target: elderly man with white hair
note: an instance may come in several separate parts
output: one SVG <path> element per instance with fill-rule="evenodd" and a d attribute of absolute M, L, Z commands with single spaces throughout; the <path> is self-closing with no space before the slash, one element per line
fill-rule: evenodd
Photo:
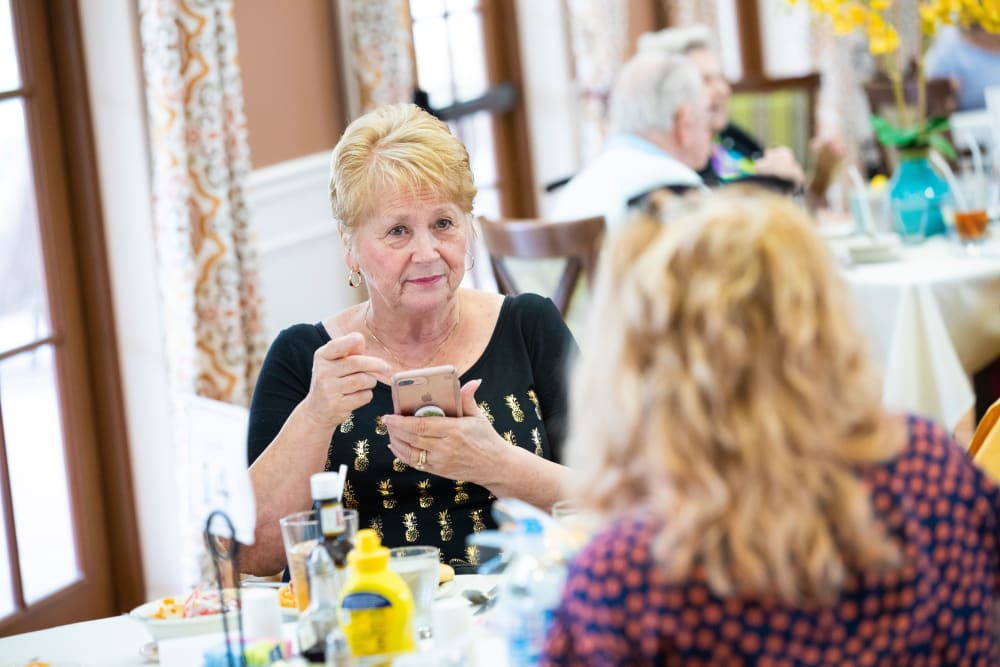
<path fill-rule="evenodd" d="M 615 228 L 626 220 L 630 200 L 661 187 L 704 187 L 696 171 L 708 161 L 712 148 L 708 95 L 695 65 L 686 57 L 658 52 L 639 53 L 626 63 L 620 72 L 611 93 L 609 115 L 609 136 L 601 153 L 579 173 L 560 191 L 550 216 L 555 219 L 568 219 L 603 214 L 608 228 Z"/>
<path fill-rule="evenodd" d="M 705 183 L 710 186 L 750 175 L 777 177 L 796 185 L 802 185 L 804 181 L 803 171 L 789 148 L 783 146 L 764 148 L 757 140 L 728 120 L 728 104 L 731 88 L 723 72 L 712 31 L 706 25 L 693 25 L 666 29 L 641 35 L 636 48 L 641 53 L 654 52 L 685 56 L 695 64 L 701 75 L 708 94 L 711 127 L 715 137 L 715 145 L 710 159 L 697 167 Z"/>

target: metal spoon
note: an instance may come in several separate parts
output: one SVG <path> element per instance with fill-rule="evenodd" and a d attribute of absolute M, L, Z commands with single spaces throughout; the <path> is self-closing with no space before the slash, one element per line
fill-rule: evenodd
<path fill-rule="evenodd" d="M 472 613 L 475 615 L 482 613 L 492 606 L 496 599 L 497 587 L 495 586 L 485 593 L 479 590 L 473 589 L 467 589 L 462 591 L 462 595 L 474 605 L 477 609 Z"/>

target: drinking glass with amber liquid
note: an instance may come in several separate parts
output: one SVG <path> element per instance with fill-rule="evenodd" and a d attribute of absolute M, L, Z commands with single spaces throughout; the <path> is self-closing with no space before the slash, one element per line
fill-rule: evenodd
<path fill-rule="evenodd" d="M 950 234 L 966 247 L 975 246 L 986 239 L 990 220 L 988 215 L 990 186 L 988 179 L 980 175 L 970 174 L 963 177 L 958 184 L 961 192 L 950 192 L 942 206 L 942 213 Z"/>

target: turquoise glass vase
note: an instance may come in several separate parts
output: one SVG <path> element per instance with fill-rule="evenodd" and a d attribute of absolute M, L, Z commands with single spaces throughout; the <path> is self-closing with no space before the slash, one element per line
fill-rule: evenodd
<path fill-rule="evenodd" d="M 945 233 L 945 225 L 942 215 L 941 206 L 949 191 L 947 184 L 931 167 L 926 148 L 915 150 L 901 150 L 899 164 L 891 179 L 889 192 L 895 227 L 904 240 L 917 239 Z"/>

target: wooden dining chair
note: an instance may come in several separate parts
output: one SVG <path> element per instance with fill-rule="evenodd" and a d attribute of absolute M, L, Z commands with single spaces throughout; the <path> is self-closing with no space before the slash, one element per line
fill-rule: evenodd
<path fill-rule="evenodd" d="M 997 400 L 986 412 L 977 427 L 968 451 L 976 464 L 987 472 L 1000 483 L 1000 400 Z"/>
<path fill-rule="evenodd" d="M 551 298 L 565 319 L 573 296 L 582 275 L 592 286 L 601 241 L 605 230 L 605 222 L 603 215 L 566 221 L 552 221 L 540 219 L 491 219 L 480 217 L 478 221 L 501 292 L 510 295 L 518 295 L 521 291 L 505 260 L 511 258 L 531 260 L 548 259 L 564 259 L 565 263 Z"/>

